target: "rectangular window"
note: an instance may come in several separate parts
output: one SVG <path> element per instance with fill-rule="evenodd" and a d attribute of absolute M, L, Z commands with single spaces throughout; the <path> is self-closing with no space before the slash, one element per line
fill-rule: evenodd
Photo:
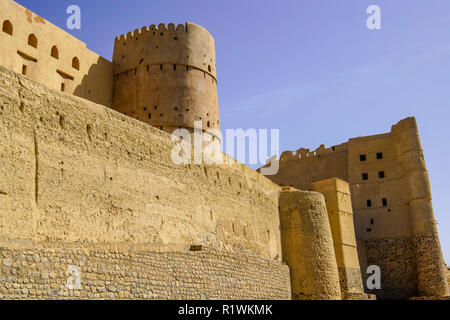
<path fill-rule="evenodd" d="M 22 70 L 22 74 L 25 75 L 27 74 L 27 66 L 25 65 L 23 65 Z"/>
<path fill-rule="evenodd" d="M 378 174 L 380 179 L 385 178 L 385 172 L 383 171 L 382 171 L 378 172 Z"/>
<path fill-rule="evenodd" d="M 367 207 L 371 207 L 372 205 L 370 198 L 368 201 L 367 199 Z"/>
<path fill-rule="evenodd" d="M 376 154 L 376 158 L 378 159 L 382 159 L 383 158 L 383 154 L 384 153 L 380 152 Z"/>
<path fill-rule="evenodd" d="M 61 83 L 61 91 L 64 92 L 65 92 L 65 84 L 63 83 Z"/>
<path fill-rule="evenodd" d="M 362 173 L 362 180 L 368 180 L 368 173 Z"/>
<path fill-rule="evenodd" d="M 366 161 L 366 155 L 362 154 L 361 156 L 360 154 L 360 161 L 363 162 L 361 161 Z"/>
<path fill-rule="evenodd" d="M 382 200 L 382 204 L 385 208 L 387 205 L 387 200 L 388 199 L 384 198 Z"/>

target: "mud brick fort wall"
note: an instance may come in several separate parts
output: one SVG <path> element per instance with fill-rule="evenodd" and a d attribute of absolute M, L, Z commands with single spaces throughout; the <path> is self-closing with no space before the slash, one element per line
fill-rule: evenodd
<path fill-rule="evenodd" d="M 154 294 L 162 298 L 199 298 L 202 294 L 207 298 L 290 298 L 289 268 L 281 261 L 281 250 L 278 209 L 278 196 L 280 188 L 264 177 L 242 165 L 202 166 L 178 166 L 169 161 L 173 143 L 169 134 L 107 108 L 63 93 L 58 93 L 4 68 L 0 68 L 0 164 L 0 238 L 2 250 L 0 260 L 3 298 L 26 297 L 33 294 L 43 297 L 64 297 L 68 294 L 90 298 L 89 291 L 96 297 L 119 297 L 120 291 L 128 291 L 131 297 L 140 298 Z M 68 265 L 80 266 L 83 290 L 70 293 L 65 289 Z M 125 290 L 101 292 L 109 286 L 120 289 L 131 282 L 139 286 L 135 293 Z M 134 277 L 134 283 L 127 274 L 135 272 L 146 278 Z"/>
<path fill-rule="evenodd" d="M 85 44 L 12 0 L 1 0 L 0 5 L 0 217 L 0 299 L 71 299 L 76 298 L 121 299 L 368 299 L 371 292 L 381 299 L 420 297 L 443 297 L 448 295 L 447 271 L 444 265 L 432 207 L 429 182 L 415 119 L 410 117 L 395 125 L 390 133 L 353 139 L 346 143 L 327 149 L 323 146 L 313 152 L 306 149 L 284 152 L 279 160 L 280 171 L 269 179 L 220 152 L 225 164 L 177 164 L 171 159 L 174 147 L 188 142 L 171 135 L 174 129 L 193 130 L 195 120 L 216 139 L 220 131 L 214 39 L 205 28 L 192 23 L 151 25 L 116 37 L 112 63 L 87 49 Z M 382 273 L 382 290 L 364 291 L 365 269 L 370 264 L 380 265 Z"/>
<path fill-rule="evenodd" d="M 282 186 L 291 186 L 303 190 L 309 190 L 310 184 L 319 180 L 338 178 L 349 182 L 353 210 L 355 215 L 355 231 L 358 242 L 359 255 L 364 257 L 362 265 L 374 264 L 380 266 L 384 279 L 382 289 L 376 292 L 378 298 L 401 298 L 426 295 L 438 296 L 448 294 L 447 282 L 445 278 L 445 265 L 443 260 L 433 212 L 429 182 L 416 122 L 414 118 L 407 118 L 394 125 L 390 133 L 351 139 L 346 143 L 328 148 L 322 146 L 313 152 L 303 148 L 296 151 L 287 151 L 282 154 L 279 161 L 280 167 L 278 174 L 268 177 Z M 364 278 L 366 274 L 362 272 Z"/>

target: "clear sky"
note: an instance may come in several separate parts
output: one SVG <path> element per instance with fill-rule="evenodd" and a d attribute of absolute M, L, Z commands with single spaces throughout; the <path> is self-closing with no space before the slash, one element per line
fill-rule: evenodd
<path fill-rule="evenodd" d="M 194 22 L 207 28 L 216 40 L 220 116 L 222 128 L 273 128 L 280 129 L 280 150 L 295 150 L 303 146 L 314 150 L 322 143 L 329 146 L 345 142 L 348 138 L 388 132 L 393 124 L 408 116 L 416 116 L 430 177 L 435 212 L 445 259 L 450 265 L 450 217 L 449 213 L 450 177 L 450 1 L 446 0 L 307 0 L 163 0 L 130 0 L 124 1 L 102 0 L 17 0 L 23 5 L 87 43 L 88 48 L 111 60 L 115 36 L 152 24 Z M 67 30 L 66 25 L 66 9 L 71 3 L 81 6 L 82 30 Z M 382 30 L 370 30 L 366 27 L 367 7 L 373 4 L 380 6 Z"/>

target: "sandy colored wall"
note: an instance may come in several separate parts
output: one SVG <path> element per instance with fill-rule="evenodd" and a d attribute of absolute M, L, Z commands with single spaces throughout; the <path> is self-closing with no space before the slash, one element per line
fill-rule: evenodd
<path fill-rule="evenodd" d="M 188 23 L 176 27 L 172 24 L 146 27 L 116 38 L 113 61 L 115 66 L 113 109 L 170 133 L 179 127 L 188 128 L 194 128 L 194 121 L 201 121 L 204 130 L 211 129 L 220 129 L 220 124 L 218 107 L 217 82 L 214 39 L 207 30 L 193 23 Z"/>
<path fill-rule="evenodd" d="M 355 296 L 363 294 L 364 291 L 362 281 L 357 249 L 350 192 L 348 183 L 342 180 L 336 179 L 330 179 L 317 182 L 311 184 L 311 190 L 319 192 L 324 195 L 332 234 L 339 275 L 341 294 L 344 299 L 353 295 Z"/>
<path fill-rule="evenodd" d="M 396 148 L 399 170 L 402 174 L 404 187 L 401 191 L 405 199 L 408 199 L 408 203 L 410 211 L 412 241 L 416 255 L 416 259 L 418 283 L 418 292 L 419 296 L 448 296 L 450 293 L 447 281 L 446 268 L 441 249 L 436 222 L 434 216 L 429 178 L 420 141 L 416 120 L 413 118 L 408 118 L 401 121 L 392 127 L 392 134 L 396 143 Z"/>
<path fill-rule="evenodd" d="M 402 175 L 399 171 L 395 140 L 391 134 L 373 136 L 349 139 L 349 179 L 352 198 L 352 203 L 356 219 L 356 235 L 361 240 L 388 238 L 399 238 L 411 236 L 411 224 L 408 203 L 409 199 L 404 197 L 401 190 L 404 183 Z M 361 179 L 363 172 L 368 174 L 368 180 Z M 380 178 L 377 174 L 381 171 L 385 173 L 385 178 Z M 376 159 L 376 153 L 382 153 L 382 159 Z M 366 155 L 366 161 L 360 161 L 360 155 Z M 387 205 L 383 205 L 383 198 L 386 199 Z M 370 199 L 371 207 L 366 203 Z"/>
<path fill-rule="evenodd" d="M 367 261 L 367 266 L 376 265 L 381 268 L 382 278 L 381 290 L 370 290 L 366 288 L 366 292 L 376 294 L 379 299 L 400 299 L 418 295 L 416 265 L 416 255 L 411 240 L 411 222 L 408 201 L 403 195 L 401 190 L 405 187 L 402 175 L 398 168 L 398 163 L 394 137 L 390 133 L 349 139 L 349 178 L 353 209 L 355 216 L 355 227 L 356 237 L 364 244 Z M 362 269 L 363 283 L 366 284 L 367 273 Z M 368 174 L 368 180 L 361 179 L 363 172 Z M 382 170 L 385 174 L 385 178 L 380 178 L 378 174 Z M 382 153 L 382 159 L 377 159 L 376 153 Z M 360 155 L 365 155 L 366 160 L 361 162 Z M 387 205 L 383 206 L 383 198 L 386 199 Z M 370 208 L 367 204 L 370 199 Z"/>
<path fill-rule="evenodd" d="M 330 299 L 337 300 L 341 299 L 338 270 L 333 245 L 333 240 L 324 197 L 321 193 L 300 191 L 291 188 L 281 192 L 280 199 L 280 212 L 283 258 L 289 267 L 291 275 L 292 298 L 298 300 L 321 299 Z"/>
<path fill-rule="evenodd" d="M 447 267 L 447 278 L 449 285 L 450 283 L 450 267 Z"/>
<path fill-rule="evenodd" d="M 280 159 L 280 169 L 277 175 L 268 177 L 278 184 L 289 185 L 305 190 L 309 190 L 309 185 L 317 176 L 323 179 L 338 178 L 349 182 L 354 218 L 355 233 L 359 244 L 364 247 L 357 250 L 368 259 L 361 266 L 376 265 L 380 266 L 383 279 L 382 289 L 370 292 L 382 299 L 405 298 L 420 295 L 445 295 L 447 286 L 439 240 L 436 229 L 429 186 L 429 181 L 415 119 L 407 118 L 394 125 L 389 133 L 351 139 L 346 143 L 330 148 L 322 146 L 313 152 L 306 149 L 284 152 Z M 365 285 L 366 270 L 361 271 Z M 363 180 L 363 173 L 368 174 L 368 180 Z M 382 153 L 382 157 L 377 159 L 377 153 Z M 380 171 L 384 173 L 384 177 L 379 176 Z M 361 162 L 361 156 L 365 156 L 365 160 Z"/>
<path fill-rule="evenodd" d="M 280 167 L 277 175 L 267 176 L 274 182 L 283 186 L 291 186 L 300 190 L 308 190 L 311 183 L 332 178 L 338 178 L 348 182 L 348 152 L 346 143 L 330 148 L 326 148 L 322 146 L 313 151 L 302 148 L 295 151 L 284 151 L 280 157 Z"/>
<path fill-rule="evenodd" d="M 64 91 L 106 106 L 111 106 L 113 85 L 113 64 L 107 60 L 87 49 L 85 44 L 54 25 L 11 0 L 1 0 L 0 5 L 0 25 L 3 25 L 4 21 L 8 20 L 12 23 L 13 29 L 12 36 L 0 30 L 0 64 L 18 73 L 22 73 L 26 65 L 26 76 L 56 90 L 61 90 L 64 83 Z M 29 34 L 34 34 L 37 39 L 37 48 L 28 44 Z M 52 46 L 58 47 L 58 60 L 51 56 Z M 72 62 L 75 57 L 79 60 L 79 71 L 73 67 Z"/>
<path fill-rule="evenodd" d="M 171 151 L 175 144 L 169 135 L 145 124 L 98 105 L 51 91 L 5 69 L 1 69 L 2 129 L 2 180 L 1 190 L 7 195 L 2 195 L 2 237 L 62 241 L 106 241 L 143 243 L 184 248 L 196 242 L 205 241 L 208 236 L 215 237 L 224 244 L 253 250 L 268 258 L 280 257 L 278 204 L 278 187 L 262 176 L 241 165 L 203 166 L 199 165 L 179 166 L 171 163 Z"/>
<path fill-rule="evenodd" d="M 0 164 L 0 241 L 7 242 L 33 241 L 29 251 L 42 242 L 69 244 L 81 248 L 96 248 L 102 244 L 132 246 L 150 252 L 187 252 L 193 244 L 221 252 L 241 253 L 244 261 L 246 252 L 257 256 L 263 261 L 277 263 L 280 272 L 288 276 L 286 266 L 281 263 L 281 250 L 278 207 L 279 188 L 267 179 L 243 165 L 203 166 L 177 166 L 169 159 L 174 144 L 168 134 L 102 106 L 65 94 L 50 90 L 7 69 L 0 68 Z M 211 263 L 203 260 L 202 265 Z M 216 272 L 226 272 L 222 268 Z M 263 286 L 263 278 L 258 281 Z"/>
<path fill-rule="evenodd" d="M 365 241 L 369 264 L 376 264 L 380 266 L 387 283 L 377 295 L 381 297 L 389 298 L 394 296 L 398 298 L 410 297 L 415 295 L 424 296 L 439 296 L 448 294 L 443 260 L 432 207 L 430 185 L 416 123 L 415 118 L 407 118 L 394 125 L 391 133 L 353 139 L 349 140 L 349 178 L 356 219 L 356 233 L 358 238 Z M 368 180 L 362 180 L 362 173 L 368 173 Z M 366 161 L 360 161 L 360 155 L 366 155 Z M 376 153 L 382 153 L 382 159 L 377 159 Z M 384 178 L 379 177 L 379 172 L 384 172 Z M 371 200 L 370 208 L 366 201 Z"/>

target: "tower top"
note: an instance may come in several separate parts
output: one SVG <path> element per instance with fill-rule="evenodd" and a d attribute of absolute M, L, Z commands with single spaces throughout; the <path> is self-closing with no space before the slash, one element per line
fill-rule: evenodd
<path fill-rule="evenodd" d="M 118 111 L 170 133 L 179 128 L 193 130 L 195 121 L 201 121 L 203 130 L 208 131 L 219 130 L 220 126 L 218 106 L 215 46 L 214 39 L 206 29 L 196 24 L 188 22 L 184 25 L 166 24 L 151 25 L 120 36 L 116 37 L 113 56 L 114 72 L 114 89 L 113 108 Z M 219 137 L 217 131 L 214 136 Z"/>
<path fill-rule="evenodd" d="M 176 27 L 172 22 L 167 25 L 162 23 L 157 26 L 153 24 L 148 27 L 143 27 L 119 36 L 115 40 L 115 47 L 113 61 L 116 67 L 115 74 L 117 74 L 131 70 L 142 64 L 148 65 L 159 64 L 176 64 L 190 66 L 202 70 L 217 80 L 216 67 L 215 46 L 214 39 L 210 33 L 204 28 L 194 23 L 186 22 L 186 25 L 180 24 Z"/>

